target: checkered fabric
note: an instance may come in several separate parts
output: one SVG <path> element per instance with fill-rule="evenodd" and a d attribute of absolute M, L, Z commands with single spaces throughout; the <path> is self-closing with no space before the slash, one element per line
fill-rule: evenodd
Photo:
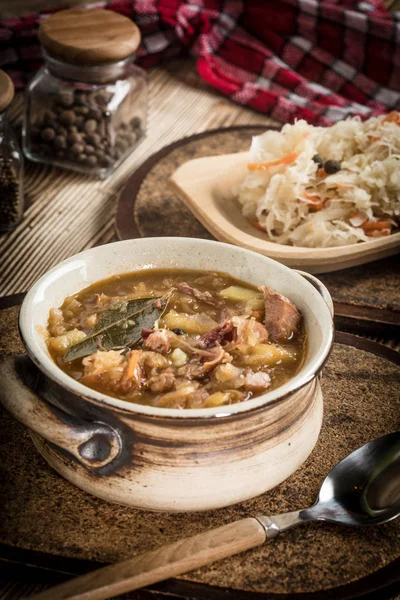
<path fill-rule="evenodd" d="M 351 115 L 360 115 L 362 119 L 398 108 L 400 103 L 400 16 L 385 9 L 382 0 L 359 2 L 351 0 L 104 0 L 89 6 L 110 8 L 135 20 L 142 32 L 143 40 L 138 55 L 138 62 L 146 67 L 189 52 L 196 58 L 198 71 L 203 79 L 236 102 L 246 105 L 284 122 L 290 122 L 302 117 L 312 124 L 327 125 Z M 0 21 L 0 66 L 9 72 L 18 88 L 23 88 L 31 74 L 41 65 L 41 55 L 37 37 L 38 25 L 48 16 L 34 14 L 24 17 Z"/>

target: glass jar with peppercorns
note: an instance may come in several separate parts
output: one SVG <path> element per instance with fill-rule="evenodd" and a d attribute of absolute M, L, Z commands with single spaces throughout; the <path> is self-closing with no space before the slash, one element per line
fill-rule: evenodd
<path fill-rule="evenodd" d="M 109 176 L 145 136 L 147 112 L 147 79 L 144 71 L 134 64 L 134 54 L 140 42 L 140 32 L 136 25 L 128 18 L 110 10 L 77 8 L 60 11 L 47 18 L 40 26 L 39 36 L 43 49 L 45 64 L 32 80 L 26 92 L 23 134 L 23 145 L 26 156 L 33 160 L 70 169 L 102 178 Z"/>
<path fill-rule="evenodd" d="M 7 110 L 14 96 L 14 87 L 12 81 L 7 74 L 0 70 L 0 231 L 10 231 L 14 229 L 21 220 L 23 211 L 23 157 L 15 134 L 8 120 Z"/>

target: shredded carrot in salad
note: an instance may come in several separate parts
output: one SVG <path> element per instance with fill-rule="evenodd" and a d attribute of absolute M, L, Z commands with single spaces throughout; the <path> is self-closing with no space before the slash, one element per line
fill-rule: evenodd
<path fill-rule="evenodd" d="M 248 163 L 248 170 L 252 171 L 255 170 L 265 170 L 271 167 L 276 166 L 283 164 L 289 164 L 295 161 L 295 159 L 299 156 L 300 152 L 294 152 L 281 158 L 274 161 L 261 163 Z"/>
<path fill-rule="evenodd" d="M 313 203 L 319 203 L 321 202 L 321 198 L 317 195 L 313 195 L 308 193 L 309 192 L 304 191 L 303 194 L 303 196 Z"/>
<path fill-rule="evenodd" d="M 390 235 L 391 231 L 391 229 L 386 228 L 384 229 L 375 229 L 367 231 L 366 230 L 366 235 L 369 237 L 379 237 L 386 236 Z"/>
<path fill-rule="evenodd" d="M 370 237 L 376 237 L 385 236 L 390 234 L 393 226 L 393 224 L 390 220 L 384 219 L 369 219 L 361 213 L 352 211 L 349 216 L 350 219 L 359 219 L 357 226 L 361 227 L 366 235 Z"/>
<path fill-rule="evenodd" d="M 370 220 L 363 223 L 362 226 L 364 230 L 367 234 L 368 236 L 368 232 L 377 231 L 381 231 L 387 229 L 391 230 L 392 224 L 389 220 L 379 219 L 375 221 L 371 220 Z"/>
<path fill-rule="evenodd" d="M 337 182 L 330 184 L 334 187 L 340 189 L 352 189 L 354 186 L 352 184 L 348 184 Z"/>
<path fill-rule="evenodd" d="M 319 196 L 310 194 L 305 191 L 304 190 L 303 195 L 303 196 L 307 198 L 310 210 L 314 212 L 318 212 L 323 209 L 326 203 L 329 199 L 330 198 L 320 198 Z"/>
<path fill-rule="evenodd" d="M 256 220 L 251 223 L 251 224 L 253 227 L 265 233 L 267 232 L 266 228 L 262 226 L 259 222 L 259 221 Z"/>
<path fill-rule="evenodd" d="M 393 111 L 390 113 L 385 117 L 384 118 L 382 122 L 384 123 L 388 122 L 392 122 L 398 124 L 396 125 L 400 125 L 400 113 L 395 111 Z"/>

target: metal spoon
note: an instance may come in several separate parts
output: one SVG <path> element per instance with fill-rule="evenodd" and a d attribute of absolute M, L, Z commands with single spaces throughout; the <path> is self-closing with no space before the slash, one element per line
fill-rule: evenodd
<path fill-rule="evenodd" d="M 400 515 L 400 432 L 395 432 L 369 442 L 346 457 L 331 470 L 321 486 L 317 502 L 311 508 L 270 517 L 266 516 L 255 517 L 265 526 L 267 538 L 273 538 L 281 532 L 307 521 L 325 521 L 352 526 L 375 525 L 387 522 Z"/>
<path fill-rule="evenodd" d="M 332 469 L 322 484 L 317 502 L 311 508 L 273 516 L 260 516 L 244 519 L 159 548 L 120 563 L 102 568 L 42 592 L 31 598 L 37 600 L 103 600 L 186 572 L 259 545 L 292 527 L 308 521 L 325 521 L 352 526 L 375 525 L 387 522 L 400 515 L 400 432 L 395 432 L 368 443 L 346 457 Z"/>

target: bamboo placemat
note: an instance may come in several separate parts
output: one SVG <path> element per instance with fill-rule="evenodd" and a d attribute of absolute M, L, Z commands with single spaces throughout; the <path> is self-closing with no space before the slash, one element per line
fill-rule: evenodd
<path fill-rule="evenodd" d="M 90 247 L 114 240 L 114 216 L 117 197 L 125 181 L 145 159 L 165 145 L 191 134 L 222 126 L 258 123 L 267 125 L 276 123 L 269 118 L 234 104 L 222 97 L 203 82 L 196 73 L 194 62 L 188 59 L 169 63 L 164 67 L 154 68 L 149 73 L 149 121 L 147 137 L 109 179 L 99 181 L 58 169 L 26 162 L 25 190 L 27 207 L 24 220 L 13 233 L 0 235 L 0 296 L 25 291 L 48 269 L 65 258 Z M 16 124 L 20 122 L 22 99 L 20 94 L 14 102 L 12 115 Z"/>

